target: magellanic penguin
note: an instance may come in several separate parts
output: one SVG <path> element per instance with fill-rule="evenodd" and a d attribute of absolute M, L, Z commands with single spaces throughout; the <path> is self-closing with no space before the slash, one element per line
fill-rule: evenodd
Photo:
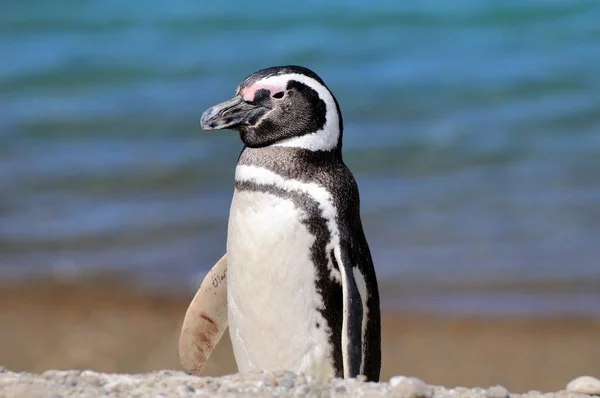
<path fill-rule="evenodd" d="M 239 85 L 233 98 L 210 108 L 202 114 L 201 123 L 203 130 L 231 129 L 238 131 L 244 146 L 235 173 L 235 188 L 229 218 L 226 255 L 215 266 L 200 288 L 186 315 L 180 341 L 180 354 L 184 368 L 198 374 L 228 324 L 236 362 L 240 371 L 259 370 L 289 370 L 318 378 L 366 376 L 367 380 L 378 382 L 381 362 L 379 293 L 372 258 L 361 224 L 358 188 L 352 174 L 342 160 L 342 116 L 336 99 L 319 76 L 310 70 L 300 66 L 281 66 L 261 70 L 249 76 Z"/>

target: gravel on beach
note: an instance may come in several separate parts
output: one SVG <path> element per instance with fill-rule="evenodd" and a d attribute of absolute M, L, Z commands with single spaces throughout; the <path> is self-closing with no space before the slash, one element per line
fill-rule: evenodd
<path fill-rule="evenodd" d="M 0 398 L 17 397 L 48 397 L 52 398 L 71 397 L 224 397 L 374 397 L 381 396 L 415 398 L 483 397 L 488 398 L 521 397 L 538 397 L 579 398 L 591 396 L 577 391 L 579 384 L 587 393 L 600 394 L 600 381 L 591 377 L 581 377 L 570 382 L 567 389 L 552 393 L 533 391 L 523 394 L 510 393 L 503 386 L 493 386 L 486 388 L 469 388 L 461 387 L 449 388 L 428 385 L 415 377 L 395 376 L 386 382 L 372 383 L 354 379 L 347 380 L 335 379 L 325 382 L 316 381 L 307 376 L 286 372 L 265 373 L 261 372 L 229 375 L 220 377 L 195 377 L 179 371 L 160 371 L 144 374 L 108 374 L 85 370 L 49 370 L 40 375 L 28 373 L 16 373 L 0 367 Z"/>

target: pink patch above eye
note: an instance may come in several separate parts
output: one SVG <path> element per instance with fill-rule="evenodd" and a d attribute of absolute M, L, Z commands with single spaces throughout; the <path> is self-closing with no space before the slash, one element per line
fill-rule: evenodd
<path fill-rule="evenodd" d="M 243 100 L 247 102 L 252 102 L 255 97 L 255 93 L 260 90 L 265 90 L 263 89 L 269 90 L 270 96 L 285 91 L 280 87 L 265 85 L 257 84 L 246 88 L 242 89 Z"/>

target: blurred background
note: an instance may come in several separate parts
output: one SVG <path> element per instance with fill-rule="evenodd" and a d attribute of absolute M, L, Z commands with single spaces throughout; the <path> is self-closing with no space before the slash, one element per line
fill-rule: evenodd
<path fill-rule="evenodd" d="M 317 71 L 338 98 L 344 117 L 344 157 L 359 183 L 363 220 L 379 276 L 384 314 L 384 377 L 404 373 L 434 384 L 480 386 L 500 384 L 515 390 L 562 388 L 572 377 L 600 370 L 600 23 L 600 3 L 593 1 L 472 1 L 286 3 L 276 2 L 161 2 L 99 0 L 34 3 L 4 0 L 0 10 L 0 362 L 13 370 L 41 371 L 51 368 L 89 368 L 102 371 L 135 372 L 179 367 L 175 342 L 186 307 L 206 272 L 225 251 L 226 225 L 240 140 L 234 132 L 202 133 L 198 121 L 203 110 L 231 96 L 239 82 L 254 71 L 272 65 L 299 64 Z M 236 370 L 226 340 L 212 358 L 206 372 L 218 375 Z"/>

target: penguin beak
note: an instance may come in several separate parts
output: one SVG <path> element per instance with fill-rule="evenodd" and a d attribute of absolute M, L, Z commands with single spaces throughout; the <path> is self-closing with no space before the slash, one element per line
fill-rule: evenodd
<path fill-rule="evenodd" d="M 201 121 L 201 126 L 203 130 L 217 130 L 230 128 L 231 129 L 243 124 L 251 125 L 256 123 L 266 110 L 260 106 L 254 105 L 244 101 L 240 94 L 231 99 L 211 107 L 202 114 Z"/>

